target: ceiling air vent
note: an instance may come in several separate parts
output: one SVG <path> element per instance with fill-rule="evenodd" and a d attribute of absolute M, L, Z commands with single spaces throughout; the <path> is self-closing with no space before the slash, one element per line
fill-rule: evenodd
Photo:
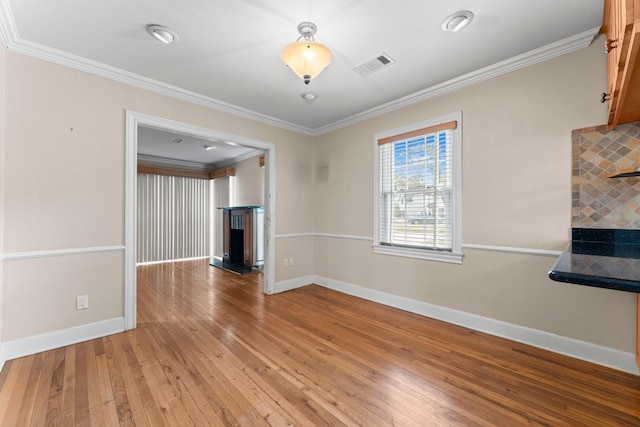
<path fill-rule="evenodd" d="M 353 69 L 363 76 L 367 76 L 395 62 L 390 56 L 383 52 L 381 55 L 375 58 L 370 60 L 359 66 Z"/>
<path fill-rule="evenodd" d="M 177 137 L 173 137 L 175 138 L 170 139 L 170 142 L 178 144 L 182 142 L 184 140 Z"/>

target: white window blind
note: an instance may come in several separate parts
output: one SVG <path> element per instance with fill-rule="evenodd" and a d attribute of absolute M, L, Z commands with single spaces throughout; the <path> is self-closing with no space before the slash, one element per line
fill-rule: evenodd
<path fill-rule="evenodd" d="M 456 143 L 459 139 L 458 120 L 448 120 L 387 136 L 377 138 L 377 217 L 376 244 L 383 247 L 436 252 L 443 254 L 460 254 L 459 223 L 459 176 L 456 147 Z"/>

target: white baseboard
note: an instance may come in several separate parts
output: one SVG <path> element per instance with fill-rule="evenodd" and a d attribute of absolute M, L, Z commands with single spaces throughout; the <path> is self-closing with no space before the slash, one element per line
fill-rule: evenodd
<path fill-rule="evenodd" d="M 314 280 L 316 276 L 310 275 L 309 276 L 305 276 L 289 280 L 279 282 L 275 283 L 275 293 L 283 292 L 286 291 L 302 287 L 311 284 L 315 283 Z"/>
<path fill-rule="evenodd" d="M 313 282 L 306 279 L 308 283 L 314 283 L 341 292 L 428 317 L 440 320 L 547 350 L 582 360 L 628 372 L 635 375 L 640 375 L 635 362 L 635 354 L 621 351 L 598 345 L 562 336 L 481 316 L 410 299 L 318 276 L 315 276 Z"/>
<path fill-rule="evenodd" d="M 185 258 L 166 260 L 152 261 L 136 263 L 136 266 L 142 266 L 159 264 L 168 263 L 191 261 L 205 259 L 209 259 L 212 257 L 208 256 L 201 256 L 197 257 Z"/>
<path fill-rule="evenodd" d="M 1 348 L 2 362 L 33 354 L 102 337 L 125 331 L 125 321 L 124 317 L 120 317 L 77 327 L 76 327 L 3 343 Z"/>
<path fill-rule="evenodd" d="M 276 292 L 282 292 L 302 287 L 314 283 L 324 287 L 396 308 L 519 342 L 590 362 L 628 372 L 635 375 L 640 375 L 635 362 L 635 354 L 621 351 L 598 345 L 565 337 L 542 331 L 435 305 L 406 298 L 319 276 L 310 275 L 276 283 Z M 4 343 L 0 345 L 0 371 L 8 360 L 125 331 L 125 321 L 122 317 L 91 324 Z"/>
<path fill-rule="evenodd" d="M 4 345 L 2 344 L 0 344 L 0 371 L 2 370 L 7 359 L 6 358 L 4 350 Z"/>

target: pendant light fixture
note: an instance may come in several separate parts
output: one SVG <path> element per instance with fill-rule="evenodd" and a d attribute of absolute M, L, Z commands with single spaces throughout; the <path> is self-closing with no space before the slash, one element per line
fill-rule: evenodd
<path fill-rule="evenodd" d="M 329 64 L 331 60 L 331 51 L 321 43 L 315 42 L 314 36 L 317 31 L 316 25 L 310 22 L 302 22 L 297 26 L 300 36 L 297 41 L 285 46 L 281 54 L 281 58 L 286 65 L 307 84 L 314 78 L 318 76 Z"/>

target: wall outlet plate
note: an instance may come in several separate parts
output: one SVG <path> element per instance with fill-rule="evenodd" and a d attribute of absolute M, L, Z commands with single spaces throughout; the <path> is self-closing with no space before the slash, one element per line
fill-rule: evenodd
<path fill-rule="evenodd" d="M 89 305 L 88 296 L 89 295 L 82 295 L 76 297 L 76 309 L 79 310 L 87 309 Z"/>

